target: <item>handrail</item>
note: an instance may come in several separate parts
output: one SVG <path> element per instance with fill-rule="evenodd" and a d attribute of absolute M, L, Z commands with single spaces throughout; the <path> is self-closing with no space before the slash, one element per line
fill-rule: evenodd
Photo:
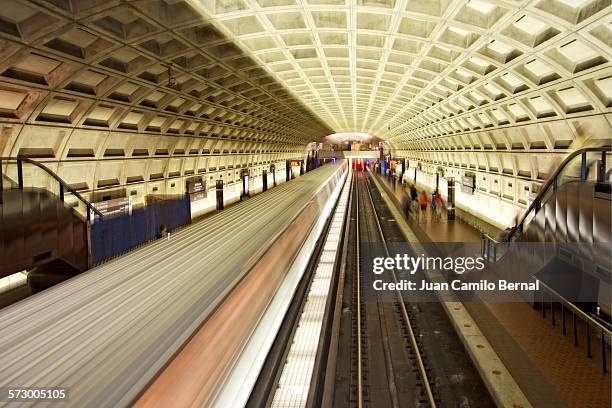
<path fill-rule="evenodd" d="M 544 292 L 548 292 L 550 296 L 552 323 L 554 327 L 555 319 L 554 309 L 552 304 L 554 297 L 561 304 L 563 335 L 566 335 L 566 326 L 564 312 L 566 307 L 573 315 L 573 327 L 574 345 L 578 346 L 578 333 L 576 327 L 576 317 L 580 318 L 585 324 L 586 331 L 587 353 L 588 358 L 592 358 L 591 338 L 590 327 L 600 331 L 601 335 L 601 365 L 603 373 L 608 372 L 607 359 L 607 354 L 606 349 L 612 336 L 612 331 L 607 327 L 572 303 L 568 301 L 553 289 L 541 281 L 539 281 L 542 291 L 542 315 L 546 318 L 546 307 L 545 303 Z"/>
<path fill-rule="evenodd" d="M 576 150 L 568 155 L 559 166 L 553 174 L 553 176 L 548 178 L 533 201 L 514 228 L 509 234 L 508 241 L 510 241 L 517 232 L 523 230 L 523 224 L 532 210 L 538 211 L 542 197 L 546 194 L 551 187 L 556 189 L 557 183 L 557 179 L 561 171 L 576 157 L 580 155 L 584 155 L 588 152 L 598 151 L 601 152 L 612 152 L 612 146 L 608 146 L 592 147 L 587 147 Z M 581 169 L 581 176 L 585 174 L 584 169 Z M 584 159 L 582 165 L 585 166 Z"/>
<path fill-rule="evenodd" d="M 488 262 L 493 263 L 497 263 L 498 249 L 499 244 L 508 244 L 508 241 L 501 241 L 485 233 L 481 233 L 481 256 L 485 258 Z M 502 257 L 506 254 L 502 254 L 501 257 Z M 492 249 L 492 254 L 490 253 Z"/>
<path fill-rule="evenodd" d="M 503 241 L 500 241 L 486 233 L 482 233 L 482 237 L 488 239 L 488 240 L 494 242 L 492 243 L 498 244 Z"/>
<path fill-rule="evenodd" d="M 63 201 L 63 190 L 65 190 L 77 197 L 82 203 L 86 205 L 87 210 L 87 219 L 90 220 L 90 214 L 89 210 L 91 210 L 102 219 L 104 215 L 97 209 L 79 193 L 71 187 L 62 179 L 58 175 L 38 161 L 23 157 L 0 157 L 0 175 L 2 172 L 2 162 L 7 161 L 16 161 L 17 163 L 24 162 L 31 164 L 41 169 L 53 178 L 59 183 L 62 190 L 60 196 Z M 21 178 L 18 182 L 20 188 L 23 187 L 23 181 Z"/>
<path fill-rule="evenodd" d="M 569 309 L 574 313 L 578 315 L 581 319 L 595 327 L 599 329 L 606 335 L 612 337 L 612 332 L 610 329 L 591 317 L 581 309 L 572 303 L 568 301 L 560 294 L 553 289 L 545 283 L 539 280 L 539 285 L 545 289 L 548 293 L 554 296 Z"/>

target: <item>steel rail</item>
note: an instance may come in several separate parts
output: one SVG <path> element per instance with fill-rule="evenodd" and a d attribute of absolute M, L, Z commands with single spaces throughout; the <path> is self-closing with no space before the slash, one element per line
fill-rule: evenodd
<path fill-rule="evenodd" d="M 344 219 L 342 245 L 338 249 L 340 257 L 336 260 L 339 264 L 337 281 L 335 284 L 335 303 L 330 306 L 331 321 L 328 332 L 331 339 L 340 339 L 340 318 L 342 311 L 343 300 L 346 295 L 344 291 L 347 270 L 347 264 L 349 257 L 349 247 L 353 242 L 350 238 L 352 210 L 354 199 L 354 178 L 349 167 L 347 177 L 351 177 L 351 184 L 348 198 L 346 214 Z M 330 345 L 328 350 L 326 366 L 320 374 L 324 376 L 324 384 L 322 392 L 322 397 L 318 400 L 320 403 L 319 407 L 332 407 L 334 398 L 334 392 L 336 384 L 335 372 L 338 361 L 338 343 L 334 340 L 333 347 Z"/>
<path fill-rule="evenodd" d="M 538 283 L 551 295 L 559 299 L 560 302 L 587 323 L 597 328 L 603 332 L 607 336 L 612 337 L 612 331 L 590 316 L 578 307 L 563 298 L 562 295 L 557 292 L 545 283 L 541 281 Z"/>
<path fill-rule="evenodd" d="M 405 304 L 400 290 L 396 288 L 395 292 L 398 297 L 402 312 L 402 316 L 408 332 L 410 341 L 413 348 L 419 373 L 423 382 L 428 403 L 431 408 L 435 408 L 436 404 L 423 361 L 420 350 L 417 343 L 415 334 L 411 324 Z M 386 256 L 390 257 L 386 240 L 379 220 L 379 216 L 377 211 L 369 188 L 366 188 L 370 202 L 371 202 L 374 214 L 376 223 L 385 252 Z M 396 284 L 398 283 L 394 268 L 391 272 L 393 279 Z M 366 184 L 370 185 L 367 181 L 367 176 L 365 176 Z"/>
<path fill-rule="evenodd" d="M 361 321 L 361 304 L 360 293 L 361 289 L 360 284 L 360 247 L 359 208 L 359 203 L 357 177 L 353 177 L 353 181 L 355 186 L 356 201 L 355 199 L 356 207 L 356 280 L 355 278 L 356 286 L 356 299 L 357 309 L 356 313 L 357 319 L 357 370 L 358 392 L 358 408 L 362 408 L 363 404 L 362 355 Z"/>

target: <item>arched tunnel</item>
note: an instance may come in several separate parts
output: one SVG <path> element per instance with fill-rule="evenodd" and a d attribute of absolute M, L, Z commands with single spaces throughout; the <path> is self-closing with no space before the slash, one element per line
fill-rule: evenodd
<path fill-rule="evenodd" d="M 57 402 L 63 406 L 246 406 L 353 407 L 419 406 L 610 407 L 610 369 L 612 248 L 612 6 L 608 0 L 4 0 L 0 3 L 0 362 L 0 404 Z"/>

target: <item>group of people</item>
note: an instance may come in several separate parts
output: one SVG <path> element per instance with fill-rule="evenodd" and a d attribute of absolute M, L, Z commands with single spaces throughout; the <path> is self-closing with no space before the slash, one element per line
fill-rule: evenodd
<path fill-rule="evenodd" d="M 432 219 L 435 220 L 441 220 L 444 203 L 441 196 L 437 191 L 433 193 L 431 199 L 430 199 L 425 191 L 418 193 L 416 187 L 413 185 L 409 187 L 409 193 L 406 197 L 403 205 L 405 214 L 407 218 L 413 217 L 418 218 L 419 223 L 427 218 L 427 213 L 428 207 L 431 207 Z"/>

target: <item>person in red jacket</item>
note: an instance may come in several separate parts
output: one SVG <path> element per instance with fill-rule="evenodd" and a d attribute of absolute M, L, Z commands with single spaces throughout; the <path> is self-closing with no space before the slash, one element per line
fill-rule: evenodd
<path fill-rule="evenodd" d="M 423 219 L 423 221 L 426 217 L 426 213 L 428 204 L 429 204 L 429 200 L 425 191 L 422 191 L 419 198 L 420 210 L 419 220 Z"/>

